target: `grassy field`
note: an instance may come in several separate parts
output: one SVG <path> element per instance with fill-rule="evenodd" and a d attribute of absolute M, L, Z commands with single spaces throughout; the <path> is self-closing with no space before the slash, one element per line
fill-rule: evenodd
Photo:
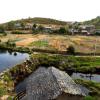
<path fill-rule="evenodd" d="M 5 41 L 9 40 L 9 39 L 15 42 L 17 46 L 33 47 L 40 48 L 48 49 L 51 48 L 51 47 L 60 51 L 66 51 L 66 49 L 69 45 L 73 45 L 74 46 L 76 51 L 79 52 L 87 53 L 91 53 L 95 52 L 100 53 L 100 37 L 98 36 L 76 36 L 60 35 L 56 35 L 40 34 L 33 35 L 31 34 L 26 34 L 28 35 L 24 34 L 20 35 L 8 34 L 10 35 L 0 37 L 0 40 Z M 96 52 L 95 50 L 96 47 Z"/>

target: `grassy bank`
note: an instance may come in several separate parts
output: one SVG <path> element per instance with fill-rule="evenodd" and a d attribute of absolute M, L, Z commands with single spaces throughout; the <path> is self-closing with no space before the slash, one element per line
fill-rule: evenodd
<path fill-rule="evenodd" d="M 9 95 L 7 96 L 12 97 L 16 95 L 16 92 L 15 94 L 14 90 L 17 84 L 24 80 L 27 76 L 31 74 L 32 71 L 28 68 L 26 66 L 26 62 L 23 63 L 18 65 L 17 65 L 10 69 L 6 71 L 0 75 L 0 98 L 5 95 Z"/>
<path fill-rule="evenodd" d="M 76 83 L 84 86 L 89 90 L 90 90 L 90 94 L 89 92 L 90 98 L 89 96 L 87 97 L 85 97 L 85 100 L 100 100 L 100 82 L 98 83 L 91 81 L 79 79 L 76 79 L 75 81 Z M 88 99 L 89 97 L 90 99 Z M 86 99 L 86 98 L 87 98 L 87 99 Z"/>
<path fill-rule="evenodd" d="M 27 53 L 31 53 L 31 50 L 29 48 L 25 47 L 14 47 L 8 46 L 4 44 L 0 44 L 0 49 L 3 50 L 13 51 L 18 52 Z"/>
<path fill-rule="evenodd" d="M 64 71 L 69 70 L 76 71 L 86 73 L 90 73 L 88 72 L 92 73 L 96 73 L 99 72 L 100 68 L 100 58 L 98 57 L 82 57 L 68 56 L 56 55 L 40 54 L 33 54 L 31 58 L 32 62 L 34 62 L 34 67 L 39 66 L 44 66 L 46 67 L 53 66 L 62 70 L 66 70 Z M 38 62 L 35 62 L 36 61 Z"/>
<path fill-rule="evenodd" d="M 6 72 L 1 76 L 0 77 L 1 78 L 0 81 L 0 96 L 7 94 L 14 95 L 15 93 L 14 94 L 14 89 L 16 85 L 27 77 L 39 67 L 41 66 L 46 67 L 53 66 L 61 70 L 68 71 L 68 70 L 74 72 L 72 71 L 77 71 L 85 73 L 87 72 L 88 74 L 88 72 L 95 73 L 100 70 L 100 58 L 98 57 L 83 57 L 67 56 L 57 55 L 45 54 L 41 53 L 43 54 L 32 54 L 30 58 L 31 59 L 21 64 L 17 65 L 9 70 L 10 71 Z M 87 81 L 80 81 L 81 80 L 77 81 L 81 83 L 83 82 L 84 83 L 83 85 L 87 82 L 87 88 L 90 84 L 91 87 L 92 85 L 94 90 L 92 90 L 94 93 L 95 87 L 96 88 L 99 89 L 100 84 L 90 83 L 92 84 L 88 83 Z M 97 89 L 96 91 L 98 92 Z"/>

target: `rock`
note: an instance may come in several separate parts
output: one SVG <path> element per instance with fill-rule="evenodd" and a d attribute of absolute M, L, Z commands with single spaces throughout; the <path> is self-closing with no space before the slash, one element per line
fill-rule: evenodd
<path fill-rule="evenodd" d="M 57 100 L 60 100 L 58 97 L 64 93 L 64 95 L 63 96 L 68 98 L 72 98 L 71 100 L 73 100 L 74 97 L 75 99 L 75 95 L 77 99 L 78 96 L 79 98 L 85 96 L 86 94 L 81 89 L 72 79 L 68 74 L 53 67 L 50 67 L 47 69 L 43 67 L 38 68 L 33 74 L 31 74 L 27 80 L 27 85 L 26 90 L 27 100 L 49 100 L 58 98 Z M 62 100 L 67 100 L 63 98 Z M 72 97 L 70 96 L 68 95 L 72 95 Z M 62 98 L 61 96 L 60 98 Z M 80 98 L 79 100 L 81 100 Z"/>

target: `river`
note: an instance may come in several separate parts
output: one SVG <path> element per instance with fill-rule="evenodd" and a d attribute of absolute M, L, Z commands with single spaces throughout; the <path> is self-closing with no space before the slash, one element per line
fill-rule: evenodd
<path fill-rule="evenodd" d="M 29 58 L 29 55 L 26 53 L 13 52 L 3 51 L 5 50 L 0 50 L 0 72 L 1 72 L 16 65 L 21 63 L 25 60 Z"/>

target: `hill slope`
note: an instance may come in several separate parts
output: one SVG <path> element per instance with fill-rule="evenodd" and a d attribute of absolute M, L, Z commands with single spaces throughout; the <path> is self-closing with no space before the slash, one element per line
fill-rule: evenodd
<path fill-rule="evenodd" d="M 23 23 L 29 23 L 42 24 L 47 24 L 60 25 L 66 25 L 68 23 L 64 21 L 55 20 L 57 19 L 45 18 L 36 17 L 34 18 L 30 18 L 17 20 L 15 21 L 11 21 L 7 23 L 4 23 L 4 25 L 8 24 L 9 23 L 18 23 L 16 22 Z"/>
<path fill-rule="evenodd" d="M 100 16 L 97 17 L 91 20 L 83 22 L 85 24 L 90 24 L 95 25 L 96 29 L 100 29 Z"/>

